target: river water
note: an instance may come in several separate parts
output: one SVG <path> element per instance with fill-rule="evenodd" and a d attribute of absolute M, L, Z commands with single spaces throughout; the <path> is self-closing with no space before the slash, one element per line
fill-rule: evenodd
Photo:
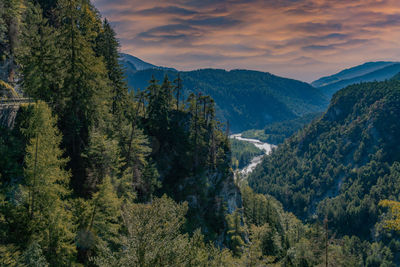
<path fill-rule="evenodd" d="M 260 140 L 254 139 L 244 138 L 243 139 L 242 134 L 234 134 L 230 136 L 231 139 L 235 139 L 252 143 L 253 144 L 258 148 L 264 151 L 266 153 L 263 155 L 257 156 L 252 159 L 250 164 L 239 171 L 243 175 L 247 175 L 253 171 L 257 165 L 261 163 L 263 158 L 265 155 L 269 155 L 276 146 L 271 144 L 261 142 Z"/>

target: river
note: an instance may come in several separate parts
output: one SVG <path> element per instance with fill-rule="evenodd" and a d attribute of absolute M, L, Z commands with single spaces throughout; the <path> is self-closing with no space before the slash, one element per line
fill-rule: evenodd
<path fill-rule="evenodd" d="M 271 144 L 261 142 L 260 140 L 254 139 L 244 138 L 243 139 L 242 134 L 234 134 L 230 136 L 230 138 L 252 143 L 253 144 L 258 148 L 264 151 L 266 153 L 263 155 L 257 156 L 252 159 L 249 165 L 248 165 L 239 171 L 243 175 L 247 175 L 253 171 L 257 165 L 261 163 L 263 158 L 265 155 L 269 155 L 276 146 Z"/>

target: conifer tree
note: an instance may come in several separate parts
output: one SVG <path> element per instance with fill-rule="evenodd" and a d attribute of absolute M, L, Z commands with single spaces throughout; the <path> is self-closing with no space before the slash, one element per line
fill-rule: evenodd
<path fill-rule="evenodd" d="M 169 123 L 169 117 L 170 105 L 172 101 L 171 89 L 171 85 L 168 78 L 167 74 L 164 78 L 163 84 L 161 86 L 157 85 L 157 81 L 153 77 L 148 88 L 148 105 L 147 109 L 148 125 L 149 134 L 155 136 L 159 138 L 159 142 L 162 142 L 168 131 Z"/>
<path fill-rule="evenodd" d="M 6 24 L 4 19 L 5 15 L 5 10 L 4 1 L 0 1 L 0 62 L 3 62 L 6 58 L 6 51 L 5 51 L 7 44 L 7 37 L 6 39 L 7 29 Z"/>
<path fill-rule="evenodd" d="M 96 51 L 98 55 L 103 57 L 105 62 L 106 67 L 108 72 L 108 77 L 112 83 L 112 113 L 119 116 L 123 115 L 123 110 L 126 104 L 127 97 L 127 89 L 126 84 L 124 80 L 122 67 L 119 63 L 119 44 L 114 31 L 107 19 L 104 19 L 102 29 L 97 38 L 97 42 Z"/>
<path fill-rule="evenodd" d="M 23 82 L 24 93 L 28 96 L 34 99 L 46 101 L 56 110 L 60 110 L 64 102 L 62 89 L 64 79 L 66 74 L 61 61 L 61 50 L 58 46 L 57 41 L 59 37 L 59 33 L 55 28 L 48 25 L 48 20 L 43 17 L 42 12 L 39 6 L 35 6 L 29 2 L 25 14 L 24 30 L 22 34 L 22 45 L 19 51 L 18 60 L 21 66 L 21 70 L 23 77 Z"/>
<path fill-rule="evenodd" d="M 86 161 L 82 157 L 82 152 L 88 147 L 90 131 L 94 126 L 101 129 L 106 129 L 110 122 L 109 112 L 111 109 L 111 94 L 110 83 L 105 66 L 101 58 L 96 56 L 93 49 L 94 42 L 97 35 L 96 30 L 99 22 L 91 4 L 84 0 L 59 0 L 59 6 L 62 43 L 65 50 L 65 58 L 63 58 L 63 63 L 67 73 L 64 83 L 63 89 L 66 94 L 66 103 L 65 108 L 61 113 L 60 119 L 61 129 L 64 135 L 64 144 L 71 159 L 70 166 L 72 170 L 73 178 L 72 183 L 77 193 L 87 196 L 88 192 L 84 191 L 82 185 L 86 181 L 85 165 Z"/>
<path fill-rule="evenodd" d="M 177 76 L 177 77 L 174 81 L 174 89 L 176 97 L 176 109 L 179 110 L 180 108 L 180 100 L 183 94 L 183 89 L 182 80 L 179 72 Z M 184 107 L 184 102 L 182 104 Z"/>
<path fill-rule="evenodd" d="M 5 1 L 3 0 L 2 3 L 4 12 L 3 15 L 3 26 L 6 30 L 5 38 L 1 44 L 1 50 L 2 58 L 8 60 L 7 65 L 6 73 L 6 77 L 7 82 L 15 82 L 15 77 L 17 65 L 15 59 L 15 55 L 19 44 L 20 30 L 22 17 L 22 13 L 24 8 L 24 1 L 20 0 L 9 0 Z"/>
<path fill-rule="evenodd" d="M 31 243 L 23 254 L 22 257 L 22 261 L 26 266 L 37 267 L 45 267 L 49 266 L 47 261 L 43 254 L 42 250 L 39 244 L 35 241 Z"/>
<path fill-rule="evenodd" d="M 44 102 L 38 102 L 33 106 L 32 114 L 28 119 L 26 128 L 21 129 L 29 141 L 26 151 L 24 177 L 25 175 L 25 182 L 22 189 L 26 197 L 26 204 L 29 221 L 29 228 L 31 235 L 31 240 L 35 240 L 40 246 L 49 263 L 53 265 L 61 265 L 68 264 L 72 259 L 75 253 L 75 248 L 73 243 L 74 233 L 73 235 L 74 227 L 71 223 L 71 212 L 65 199 L 70 193 L 68 187 L 70 175 L 64 170 L 67 160 L 63 158 L 63 151 L 59 148 L 61 141 L 61 136 L 56 126 L 56 119 L 52 117 L 50 108 Z"/>
<path fill-rule="evenodd" d="M 108 175 L 98 187 L 98 191 L 94 194 L 91 200 L 78 203 L 82 209 L 78 212 L 81 217 L 78 223 L 79 226 L 77 240 L 80 261 L 87 264 L 91 258 L 97 254 L 99 247 L 106 246 L 117 249 L 120 242 L 117 237 L 121 226 L 121 202 L 116 193 L 110 177 Z"/>
<path fill-rule="evenodd" d="M 230 246 L 235 256 L 241 256 L 243 251 L 244 245 L 243 236 L 244 232 L 242 224 L 242 219 L 240 213 L 236 210 L 234 213 L 227 215 L 228 233 L 230 240 Z"/>
<path fill-rule="evenodd" d="M 187 235 L 181 234 L 180 229 L 183 225 L 185 221 L 184 217 L 187 210 L 187 204 L 178 204 L 165 196 L 159 199 L 155 199 L 151 204 L 125 204 L 123 211 L 123 219 L 126 232 L 119 237 L 124 248 L 117 253 L 113 253 L 105 247 L 103 247 L 103 253 L 96 260 L 97 263 L 104 266 L 141 266 L 145 267 L 156 266 L 186 266 L 189 245 Z"/>

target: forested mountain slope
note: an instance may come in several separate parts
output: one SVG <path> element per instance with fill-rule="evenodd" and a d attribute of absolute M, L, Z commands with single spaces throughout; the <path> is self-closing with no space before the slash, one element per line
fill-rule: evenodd
<path fill-rule="evenodd" d="M 349 85 L 358 83 L 362 82 L 383 81 L 392 77 L 396 74 L 400 72 L 400 64 L 397 62 L 386 62 L 383 61 L 379 62 L 368 62 L 358 66 L 352 68 L 346 69 L 336 74 L 329 76 L 321 78 L 310 84 L 318 88 L 325 94 L 330 97 L 336 92 L 341 89 Z"/>
<path fill-rule="evenodd" d="M 228 71 L 216 69 L 203 69 L 194 71 L 180 72 L 183 83 L 184 92 L 187 96 L 190 92 L 201 92 L 204 94 L 209 95 L 215 100 L 217 108 L 217 116 L 222 122 L 229 121 L 232 131 L 236 132 L 248 129 L 259 129 L 270 123 L 295 118 L 309 112 L 320 111 L 324 110 L 327 104 L 327 100 L 318 89 L 316 89 L 306 83 L 290 79 L 283 78 L 267 73 L 245 70 L 236 70 Z M 156 69 L 150 69 L 127 74 L 126 78 L 130 88 L 144 88 L 153 75 L 158 79 L 162 79 L 165 74 L 169 75 L 171 79 L 177 74 L 173 71 L 167 71 Z"/>
<path fill-rule="evenodd" d="M 379 220 L 380 212 L 378 205 L 379 200 L 388 198 L 398 199 L 400 191 L 399 163 L 400 159 L 400 140 L 398 136 L 400 129 L 400 81 L 391 80 L 384 82 L 363 83 L 347 87 L 334 95 L 327 111 L 320 119 L 315 121 L 280 145 L 274 153 L 263 161 L 249 178 L 249 183 L 254 190 L 274 196 L 283 203 L 284 207 L 304 219 L 309 218 L 316 214 L 321 218 L 328 216 L 330 227 L 334 228 L 339 234 L 354 234 L 366 238 L 370 238 L 372 229 Z"/>

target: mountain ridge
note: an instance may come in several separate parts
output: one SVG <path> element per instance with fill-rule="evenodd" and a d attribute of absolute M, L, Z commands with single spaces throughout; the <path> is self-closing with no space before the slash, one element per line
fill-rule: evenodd
<path fill-rule="evenodd" d="M 319 112 L 325 109 L 328 103 L 327 99 L 319 90 L 304 82 L 293 79 L 280 77 L 267 72 L 238 69 L 232 70 L 228 70 L 207 68 L 198 70 L 178 72 L 182 78 L 185 95 L 192 93 L 199 93 L 210 95 L 216 102 L 217 115 L 220 121 L 225 122 L 229 121 L 231 132 L 240 132 L 248 129 L 263 128 L 270 123 L 296 118 L 305 114 L 312 112 Z M 165 74 L 169 76 L 170 82 L 176 78 L 178 71 L 166 68 L 150 68 L 142 70 L 125 70 L 126 80 L 130 89 L 138 90 L 147 88 L 148 82 L 153 76 L 158 80 L 163 80 Z"/>
<path fill-rule="evenodd" d="M 360 65 L 345 69 L 335 74 L 328 76 L 326 76 L 312 82 L 311 85 L 321 90 L 325 94 L 329 97 L 332 97 L 333 94 L 339 90 L 349 85 L 358 83 L 362 82 L 381 81 L 392 78 L 395 75 L 400 72 L 400 62 L 388 61 L 378 61 L 374 62 L 367 62 Z"/>

